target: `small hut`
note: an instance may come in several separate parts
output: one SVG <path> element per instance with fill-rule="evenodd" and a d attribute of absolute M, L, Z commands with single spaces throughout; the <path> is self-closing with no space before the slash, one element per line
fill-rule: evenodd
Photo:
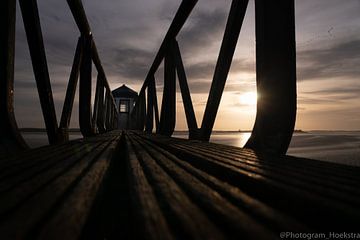
<path fill-rule="evenodd" d="M 138 96 L 137 92 L 136 92 L 128 87 L 124 84 L 122 86 L 112 91 L 112 93 L 115 99 L 116 103 L 118 107 L 118 128 L 121 129 L 129 129 L 130 127 L 130 116 L 133 109 Z"/>

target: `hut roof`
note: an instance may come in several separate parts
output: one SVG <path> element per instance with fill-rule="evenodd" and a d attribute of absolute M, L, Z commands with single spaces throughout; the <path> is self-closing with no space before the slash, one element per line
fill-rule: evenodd
<path fill-rule="evenodd" d="M 122 86 L 112 91 L 112 93 L 114 97 L 123 98 L 132 98 L 136 99 L 138 96 L 137 92 L 136 92 L 128 87 L 124 84 Z"/>

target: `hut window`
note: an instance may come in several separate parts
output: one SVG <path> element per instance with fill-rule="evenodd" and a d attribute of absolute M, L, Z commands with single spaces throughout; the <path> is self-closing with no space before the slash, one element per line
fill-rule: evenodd
<path fill-rule="evenodd" d="M 119 107 L 119 112 L 122 113 L 128 113 L 129 111 L 129 100 L 120 100 Z"/>

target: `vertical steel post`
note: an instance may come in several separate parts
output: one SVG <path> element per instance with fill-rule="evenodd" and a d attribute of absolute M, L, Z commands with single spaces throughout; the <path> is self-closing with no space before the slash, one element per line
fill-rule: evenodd
<path fill-rule="evenodd" d="M 110 94 L 111 94 L 109 89 L 106 88 L 106 94 L 105 92 L 106 101 L 105 99 L 106 104 L 105 106 L 106 110 L 106 114 L 105 121 L 106 131 L 109 131 L 111 129 L 110 122 L 111 112 L 110 114 L 111 108 L 111 103 Z"/>
<path fill-rule="evenodd" d="M 105 89 L 104 100 L 103 115 L 103 121 L 105 132 L 109 129 L 106 128 L 108 128 L 107 123 L 108 112 L 108 108 L 109 100 L 107 95 L 108 93 L 107 94 L 107 89 Z"/>
<path fill-rule="evenodd" d="M 45 51 L 40 23 L 40 22 L 36 0 L 19 0 L 26 34 L 29 47 L 32 64 L 38 91 L 43 115 L 47 131 L 49 142 L 51 145 L 59 141 L 57 120 L 56 115 L 50 81 Z"/>
<path fill-rule="evenodd" d="M 95 96 L 93 109 L 93 115 L 92 122 L 97 125 L 97 121 L 99 117 L 99 115 L 101 104 L 99 100 L 100 100 L 100 88 L 103 88 L 103 86 L 101 78 L 99 73 L 98 72 L 96 85 Z"/>
<path fill-rule="evenodd" d="M 108 127 L 109 129 L 107 130 L 112 130 L 113 128 L 112 120 L 113 118 L 113 107 L 111 103 L 111 101 L 109 101 L 110 105 L 109 103 L 109 117 L 107 118 L 108 122 Z M 110 93 L 109 96 L 110 98 Z"/>
<path fill-rule="evenodd" d="M 251 148 L 255 150 L 277 154 L 285 154 L 291 139 L 295 123 L 296 115 L 296 60 L 295 35 L 294 0 L 281 0 L 275 1 L 259 0 L 255 0 L 256 20 L 256 55 L 257 91 L 259 96 L 257 106 L 257 113 L 255 125 L 251 136 L 245 147 Z"/>
<path fill-rule="evenodd" d="M 144 130 L 146 115 L 146 105 L 145 92 L 141 92 L 138 97 L 137 110 L 137 130 L 143 131 Z"/>
<path fill-rule="evenodd" d="M 130 120 L 131 118 L 130 125 L 130 129 L 135 130 L 137 129 L 138 123 L 138 109 L 139 105 L 138 107 L 139 96 L 137 96 L 134 107 L 130 115 Z"/>
<path fill-rule="evenodd" d="M 200 132 L 200 139 L 205 141 L 209 140 L 215 121 L 218 109 L 224 88 L 227 77 L 231 64 L 233 56 L 242 24 L 245 14 L 248 3 L 248 0 L 233 0 L 228 18 L 222 43 L 219 55 L 215 69 L 214 75 L 205 110 Z"/>
<path fill-rule="evenodd" d="M 164 85 L 161 112 L 160 120 L 159 133 L 166 136 L 171 136 L 173 132 L 175 127 L 176 117 L 176 73 L 173 50 L 173 46 L 174 42 L 170 42 L 165 55 L 164 62 Z"/>
<path fill-rule="evenodd" d="M 73 107 L 78 79 L 82 55 L 82 40 L 81 36 L 78 40 L 78 41 L 75 54 L 71 71 L 67 88 L 64 104 L 63 106 L 61 118 L 59 126 L 59 135 L 61 132 L 63 140 L 69 140 L 69 135 L 68 130 L 70 123 L 71 115 Z"/>
<path fill-rule="evenodd" d="M 100 85 L 98 91 L 99 89 L 98 96 L 99 94 L 98 105 L 98 113 L 97 122 L 97 126 L 99 133 L 104 133 L 105 131 L 104 117 L 105 111 L 104 112 L 105 107 L 104 100 L 104 93 L 103 76 L 97 75 L 102 78 L 100 80 L 102 84 Z M 99 81 L 98 83 L 100 83 Z"/>
<path fill-rule="evenodd" d="M 16 0 L 2 0 L 0 11 L 0 15 L 3 16 L 3 21 L 0 22 L 0 28 L 2 32 L 0 36 L 0 148 L 14 150 L 26 148 L 27 146 L 20 133 L 17 126 L 14 114 L 13 102 L 14 92 L 14 66 L 15 44 L 15 33 L 16 11 Z"/>
<path fill-rule="evenodd" d="M 147 92 L 147 107 L 146 122 L 146 126 L 145 131 L 148 133 L 152 133 L 153 127 L 153 120 L 154 114 L 153 116 L 154 108 L 153 96 L 154 96 L 153 92 L 153 87 L 151 86 L 155 83 L 153 81 L 149 81 L 148 83 Z"/>
<path fill-rule="evenodd" d="M 158 103 L 157 96 L 157 92 L 156 88 L 155 79 L 153 75 L 149 81 L 153 83 L 149 86 L 152 88 L 153 99 L 154 107 L 155 123 L 156 132 L 158 133 L 159 129 L 159 122 L 160 124 L 159 115 Z"/>
<path fill-rule="evenodd" d="M 180 88 L 183 101 L 186 118 L 189 131 L 189 139 L 193 139 L 197 137 L 198 128 L 194 110 L 192 103 L 191 97 L 184 68 L 179 47 L 179 46 L 176 40 L 175 39 L 174 50 L 175 64 L 176 66 L 179 83 Z"/>
<path fill-rule="evenodd" d="M 79 98 L 79 119 L 80 129 L 83 136 L 86 137 L 94 135 L 94 130 L 92 120 L 91 106 L 92 76 L 92 39 L 91 35 L 81 37 L 83 38 L 83 51 L 81 64 L 80 69 L 80 75 Z"/>

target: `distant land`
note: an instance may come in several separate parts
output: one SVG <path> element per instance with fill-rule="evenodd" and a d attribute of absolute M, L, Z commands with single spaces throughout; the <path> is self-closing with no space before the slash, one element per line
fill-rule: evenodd
<path fill-rule="evenodd" d="M 253 131 L 251 130 L 244 130 L 238 129 L 240 130 L 213 130 L 212 133 L 240 133 L 238 132 L 245 133 L 250 133 Z M 304 131 L 300 129 L 295 129 L 294 132 L 297 133 L 307 133 L 307 131 Z M 188 130 L 175 130 L 175 133 L 188 133 Z"/>
<path fill-rule="evenodd" d="M 319 132 L 359 132 L 360 130 L 308 130 L 296 129 L 295 128 L 294 133 L 300 133 Z M 213 133 L 240 133 L 238 132 L 246 133 L 250 133 L 253 131 L 251 130 L 244 130 L 238 129 L 240 130 L 213 130 Z M 46 132 L 46 129 L 44 128 L 20 128 L 19 130 L 22 132 Z M 181 134 L 187 134 L 188 132 L 188 130 L 175 130 L 174 133 Z M 80 129 L 78 128 L 71 128 L 70 127 L 69 132 L 80 132 Z"/>

